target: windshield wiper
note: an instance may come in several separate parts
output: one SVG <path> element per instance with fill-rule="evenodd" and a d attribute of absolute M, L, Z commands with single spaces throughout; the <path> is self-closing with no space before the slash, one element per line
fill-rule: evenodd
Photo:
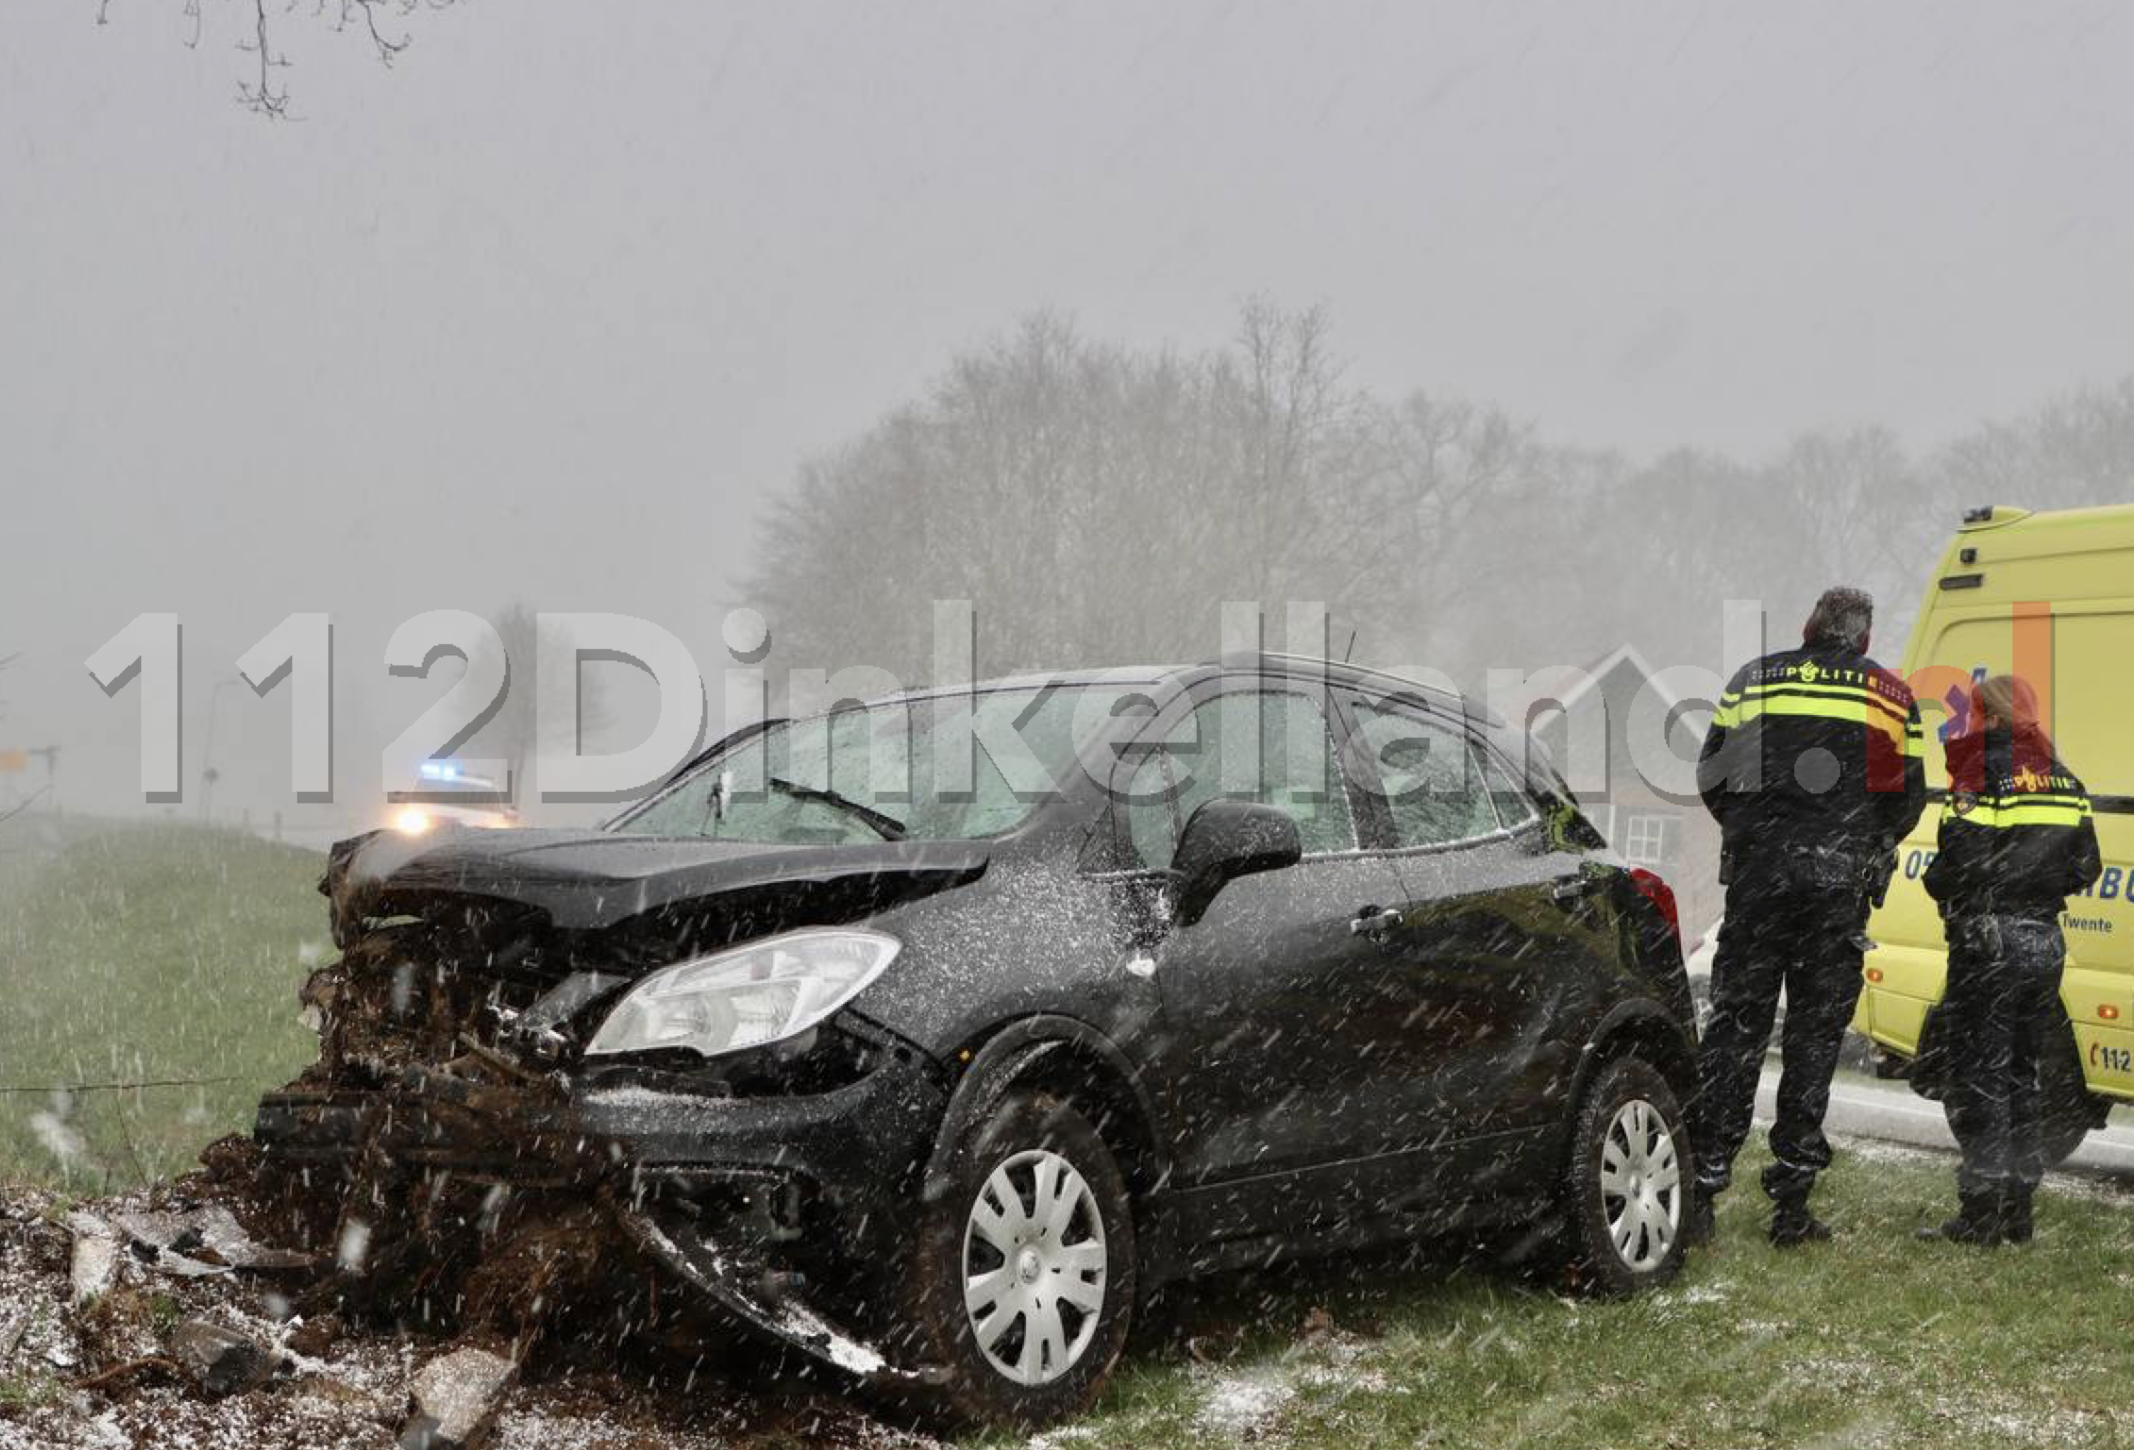
<path fill-rule="evenodd" d="M 785 779 L 773 776 L 765 779 L 770 788 L 795 799 L 817 801 L 855 816 L 887 841 L 899 841 L 907 838 L 908 830 L 903 822 L 832 790 L 804 785 Z"/>

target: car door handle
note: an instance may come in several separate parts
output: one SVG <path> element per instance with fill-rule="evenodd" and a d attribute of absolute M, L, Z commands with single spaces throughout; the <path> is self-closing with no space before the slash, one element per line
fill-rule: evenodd
<path fill-rule="evenodd" d="M 1591 882 L 1583 878 L 1574 878 L 1558 882 L 1552 889 L 1551 894 L 1553 900 L 1567 904 L 1579 901 L 1590 895 L 1593 887 Z"/>
<path fill-rule="evenodd" d="M 1383 942 L 1403 925 L 1403 918 L 1399 911 L 1374 905 L 1367 905 L 1359 909 L 1356 917 L 1349 922 L 1349 930 L 1352 935 L 1367 936 L 1376 941 Z"/>

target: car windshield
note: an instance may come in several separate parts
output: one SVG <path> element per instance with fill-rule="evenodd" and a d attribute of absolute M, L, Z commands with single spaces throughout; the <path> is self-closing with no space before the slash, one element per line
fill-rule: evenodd
<path fill-rule="evenodd" d="M 624 833 L 780 843 L 830 845 L 888 840 L 968 840 L 997 835 L 1017 826 L 1072 784 L 1090 745 L 1108 733 L 1121 714 L 1146 714 L 1148 691 L 1131 685 L 1057 685 L 888 701 L 773 725 L 710 760 L 611 828 Z"/>

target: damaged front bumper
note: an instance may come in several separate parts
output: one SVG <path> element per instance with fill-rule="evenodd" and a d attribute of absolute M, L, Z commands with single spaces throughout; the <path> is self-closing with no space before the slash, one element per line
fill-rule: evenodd
<path fill-rule="evenodd" d="M 255 1135 L 268 1159 L 313 1184 L 338 1183 L 351 1195 L 366 1175 L 548 1194 L 595 1206 L 645 1258 L 726 1317 L 861 1379 L 907 1379 L 925 1373 L 870 1347 L 885 1334 L 907 1207 L 916 1200 L 947 1089 L 929 1062 L 899 1045 L 880 1052 L 857 1079 L 819 1092 L 719 1096 L 698 1079 L 627 1066 L 588 1072 L 530 1072 L 499 1053 L 470 1046 L 468 1054 L 437 1067 L 405 1067 L 373 1086 L 297 1083 L 262 1100 Z"/>

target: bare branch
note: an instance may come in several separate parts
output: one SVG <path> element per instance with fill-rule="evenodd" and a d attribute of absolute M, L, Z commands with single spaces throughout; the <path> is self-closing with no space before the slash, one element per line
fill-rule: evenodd
<path fill-rule="evenodd" d="M 224 1084 L 243 1080 L 235 1076 L 177 1079 L 151 1079 L 44 1085 L 0 1085 L 0 1094 L 49 1096 L 55 1094 L 76 1094 L 95 1091 L 129 1091 L 153 1088 L 177 1088 Z"/>
<path fill-rule="evenodd" d="M 294 119 L 287 81 L 277 81 L 274 71 L 290 69 L 292 64 L 280 42 L 279 17 L 296 13 L 304 0 L 284 0 L 278 13 L 271 15 L 268 0 L 252 0 L 235 48 L 255 58 L 236 87 L 240 105 L 271 119 Z M 388 68 L 412 44 L 412 31 L 393 22 L 396 15 L 404 20 L 420 11 L 450 9 L 458 0 L 311 0 L 309 19 L 327 22 L 335 32 L 356 32 L 366 37 L 381 65 Z M 182 42 L 190 49 L 198 49 L 207 24 L 202 0 L 184 0 L 182 13 L 189 26 Z M 96 0 L 96 24 L 107 25 L 110 0 Z"/>
<path fill-rule="evenodd" d="M 184 1370 L 174 1359 L 163 1355 L 151 1355 L 126 1361 L 76 1381 L 72 1384 L 75 1390 L 85 1392 L 105 1390 L 120 1382 L 152 1370 L 170 1377 L 183 1379 Z"/>
<path fill-rule="evenodd" d="M 273 119 L 286 118 L 289 96 L 285 85 L 278 93 L 271 84 L 270 68 L 277 64 L 270 43 L 266 0 L 254 0 L 256 20 L 255 37 L 252 43 L 239 42 L 239 49 L 257 52 L 260 78 L 256 87 L 239 82 L 240 99 L 252 110 Z"/>
<path fill-rule="evenodd" d="M 379 31 L 376 13 L 377 0 L 344 0 L 343 10 L 344 21 L 349 8 L 359 8 L 365 20 L 370 36 L 377 49 L 381 63 L 389 67 L 396 56 L 409 45 L 411 37 L 405 34 L 397 41 L 390 41 Z"/>

